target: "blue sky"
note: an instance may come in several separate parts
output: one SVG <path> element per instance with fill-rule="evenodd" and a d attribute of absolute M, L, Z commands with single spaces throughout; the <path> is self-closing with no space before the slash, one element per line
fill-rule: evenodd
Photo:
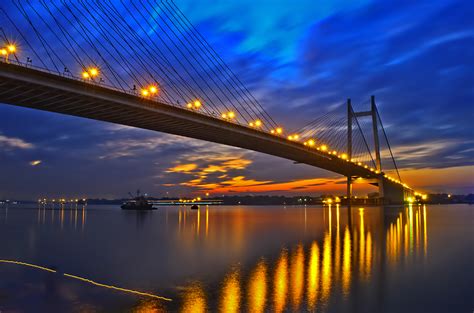
<path fill-rule="evenodd" d="M 176 0 L 176 4 L 197 27 L 271 114 L 289 128 L 298 126 L 331 109 L 337 109 L 350 96 L 358 109 L 366 109 L 371 94 L 375 94 L 390 139 L 404 176 L 410 184 L 425 191 L 466 193 L 473 191 L 474 138 L 472 125 L 474 92 L 474 4 L 467 1 L 211 1 Z M 261 154 L 184 138 L 78 118 L 4 105 L 0 106 L 0 197 L 74 196 L 109 197 L 126 196 L 127 191 L 139 188 L 151 194 L 179 196 L 215 189 L 216 193 L 231 192 L 299 193 L 315 194 L 338 189 L 339 178 L 330 173 Z M 18 13 L 6 0 L 0 6 L 14 17 Z M 9 35 L 15 36 L 13 29 L 5 27 Z M 30 165 L 34 160 L 41 160 L 40 164 Z"/>

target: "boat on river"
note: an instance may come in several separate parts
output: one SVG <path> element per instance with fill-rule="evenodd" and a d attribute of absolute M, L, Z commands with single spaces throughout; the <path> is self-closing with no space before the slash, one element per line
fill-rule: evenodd
<path fill-rule="evenodd" d="M 131 199 L 124 202 L 120 207 L 124 210 L 136 210 L 140 211 L 147 210 L 154 210 L 157 208 L 154 208 L 152 203 L 148 201 L 148 200 L 145 195 L 141 195 L 139 190 L 137 190 L 137 194 L 138 195 L 134 196 L 130 193 Z"/>

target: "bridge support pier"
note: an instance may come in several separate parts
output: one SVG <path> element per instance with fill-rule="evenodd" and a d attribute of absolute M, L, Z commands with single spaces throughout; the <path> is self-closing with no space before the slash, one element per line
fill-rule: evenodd
<path fill-rule="evenodd" d="M 378 183 L 380 192 L 380 198 L 382 202 L 381 204 L 403 204 L 405 200 L 405 193 L 406 188 L 399 184 L 394 183 L 382 177 L 380 178 Z"/>

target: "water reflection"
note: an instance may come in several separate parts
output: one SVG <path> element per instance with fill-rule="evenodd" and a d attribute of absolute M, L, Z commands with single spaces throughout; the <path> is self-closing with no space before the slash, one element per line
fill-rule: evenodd
<path fill-rule="evenodd" d="M 273 298 L 274 306 L 274 312 L 281 312 L 285 309 L 287 299 L 288 279 L 288 254 L 286 249 L 282 250 L 275 269 L 274 278 Z"/>
<path fill-rule="evenodd" d="M 239 312 L 240 310 L 241 293 L 240 286 L 240 281 L 239 272 L 236 267 L 233 271 L 228 274 L 224 280 L 221 293 L 220 306 L 220 312 L 226 312 L 230 313 Z"/>
<path fill-rule="evenodd" d="M 258 262 L 249 279 L 247 297 L 248 307 L 248 311 L 256 313 L 264 312 L 265 307 L 266 303 L 267 291 L 267 265 L 263 259 Z"/>
<path fill-rule="evenodd" d="M 318 243 L 315 241 L 311 244 L 310 253 L 310 257 L 308 267 L 307 276 L 307 295 L 308 307 L 310 310 L 314 310 L 318 296 L 319 289 L 320 271 L 320 256 Z"/>
<path fill-rule="evenodd" d="M 298 310 L 302 301 L 303 292 L 304 284 L 304 267 L 305 257 L 302 243 L 298 245 L 292 255 L 291 260 L 291 267 L 290 271 L 291 275 L 291 283 L 290 287 L 291 293 L 292 307 L 294 311 Z"/>
<path fill-rule="evenodd" d="M 421 256 L 426 258 L 427 252 L 428 239 L 427 237 L 426 206 L 415 206 L 411 205 L 403 211 L 405 212 L 399 212 L 395 220 L 388 225 L 386 232 L 386 245 L 387 257 L 389 265 L 393 267 L 397 265 L 400 261 L 408 262 L 413 261 Z"/>
<path fill-rule="evenodd" d="M 350 210 L 338 206 L 324 208 L 323 218 L 325 225 L 322 235 L 317 239 L 299 243 L 292 247 L 281 249 L 277 257 L 264 256 L 252 267 L 246 269 L 242 266 L 232 268 L 219 285 L 219 311 L 224 312 L 236 312 L 244 310 L 252 312 L 317 311 L 329 305 L 333 301 L 348 301 L 351 290 L 357 287 L 371 284 L 374 275 L 381 275 L 385 262 L 392 266 L 397 266 L 398 262 L 422 255 L 426 257 L 427 236 L 426 207 L 411 206 L 397 210 L 377 208 L 354 208 Z M 200 312 L 206 308 L 206 299 L 212 300 L 212 294 L 205 296 L 203 289 L 189 288 L 183 304 L 183 312 Z M 305 212 L 302 222 L 310 224 L 307 213 Z M 240 225 L 232 229 L 238 234 L 242 231 Z M 208 225 L 209 214 L 206 209 L 206 230 Z"/>
<path fill-rule="evenodd" d="M 89 260 L 80 256 L 97 253 L 97 246 L 107 251 L 101 262 L 108 265 L 103 274 L 92 265 L 81 271 L 96 279 L 109 274 L 125 285 L 151 291 L 155 288 L 174 299 L 170 311 L 193 312 L 206 312 L 210 311 L 237 312 L 333 311 L 333 305 L 342 303 L 343 311 L 351 311 L 354 299 L 362 297 L 360 291 L 368 285 L 374 292 L 382 288 L 386 273 L 397 272 L 401 266 L 425 259 L 428 253 L 427 208 L 423 206 L 410 206 L 398 209 L 368 207 L 348 209 L 339 205 L 321 208 L 315 207 L 261 209 L 257 208 L 228 208 L 202 207 L 194 212 L 186 208 L 164 208 L 148 214 L 107 210 L 90 210 L 85 206 L 63 206 L 56 204 L 55 208 L 40 206 L 37 211 L 28 209 L 30 222 L 41 236 L 32 232 L 25 247 L 33 247 L 46 238 L 53 243 L 59 238 L 67 238 L 68 232 L 83 232 L 80 250 L 67 250 L 81 264 L 90 264 Z M 152 302 L 140 302 L 133 309 L 144 313 L 162 310 Z M 6 226 L 15 229 L 20 211 L 10 210 Z M 181 285 L 187 278 L 197 281 L 177 291 L 174 286 Z M 53 226 L 58 231 L 54 233 L 42 225 Z M 47 250 L 39 260 L 46 259 L 51 250 Z M 59 267 L 69 269 L 70 265 L 65 262 Z M 128 227 L 136 221 L 138 230 Z M 138 260 L 141 266 L 128 266 Z M 137 222 L 146 217 L 150 223 Z M 116 264 L 115 272 L 106 272 Z M 122 251 L 126 245 L 127 251 L 114 254 L 114 251 Z M 2 220 L 6 213 L 0 210 Z M 109 232 L 103 232 L 105 224 Z M 237 264 L 229 269 L 228 264 Z"/>
<path fill-rule="evenodd" d="M 202 313 L 207 311 L 207 306 L 205 294 L 204 290 L 201 284 L 195 282 L 185 288 L 183 295 L 183 299 L 182 303 L 181 312 L 192 313 Z"/>
<path fill-rule="evenodd" d="M 65 224 L 66 215 L 68 215 L 68 221 L 69 225 L 76 230 L 81 229 L 79 230 L 83 231 L 86 225 L 87 221 L 87 204 L 70 203 L 70 204 L 65 203 L 51 204 L 49 205 L 41 203 L 42 204 L 38 204 L 37 213 L 37 224 L 40 225 L 59 225 L 62 230 L 64 228 Z"/>

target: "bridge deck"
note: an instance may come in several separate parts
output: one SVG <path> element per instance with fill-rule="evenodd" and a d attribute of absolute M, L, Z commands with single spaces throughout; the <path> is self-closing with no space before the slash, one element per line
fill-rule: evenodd
<path fill-rule="evenodd" d="M 380 176 L 369 170 L 331 155 L 265 132 L 239 125 L 182 108 L 175 107 L 79 80 L 69 78 L 22 66 L 0 62 L 0 103 L 25 107 L 125 125 L 203 140 L 260 152 L 328 170 L 346 176 L 352 176 L 368 178 L 375 178 Z"/>

